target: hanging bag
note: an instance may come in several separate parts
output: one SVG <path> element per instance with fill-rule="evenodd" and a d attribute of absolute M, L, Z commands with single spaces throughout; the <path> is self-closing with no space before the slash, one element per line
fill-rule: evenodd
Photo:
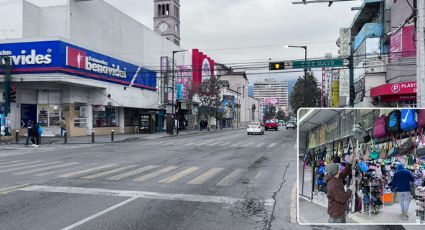
<path fill-rule="evenodd" d="M 425 155 L 425 149 L 424 145 L 425 141 L 425 136 L 423 135 L 422 128 L 420 130 L 419 141 L 420 139 L 418 146 L 416 150 L 416 156 L 419 157 L 424 157 Z"/>
<path fill-rule="evenodd" d="M 379 159 L 384 159 L 388 158 L 388 153 L 389 147 L 388 149 L 389 144 L 387 143 L 385 144 L 383 144 L 385 145 L 381 148 L 379 156 Z"/>
<path fill-rule="evenodd" d="M 398 153 L 398 145 L 394 137 L 393 138 L 392 147 L 388 152 L 388 157 L 390 158 L 395 157 Z"/>
<path fill-rule="evenodd" d="M 374 124 L 374 129 L 373 134 L 374 138 L 381 139 L 387 137 L 387 116 L 385 115 L 383 115 L 377 119 Z"/>
<path fill-rule="evenodd" d="M 379 158 L 380 151 L 379 144 L 378 146 L 375 140 L 374 144 L 372 152 L 371 152 L 369 157 L 371 158 L 369 159 L 376 160 Z"/>
<path fill-rule="evenodd" d="M 407 155 L 412 154 L 414 149 L 414 145 L 411 137 L 408 137 L 400 146 L 398 152 L 399 155 Z"/>
<path fill-rule="evenodd" d="M 353 135 L 355 139 L 359 141 L 359 143 L 366 143 L 370 141 L 371 139 L 370 135 L 369 135 L 360 123 L 358 123 L 354 125 L 353 131 Z"/>
<path fill-rule="evenodd" d="M 417 128 L 417 123 L 416 118 L 417 120 L 416 110 L 414 109 L 402 109 L 401 114 L 401 121 L 400 126 L 401 130 L 406 132 L 411 131 Z"/>
<path fill-rule="evenodd" d="M 417 109 L 417 113 L 418 127 L 420 128 L 424 128 L 425 126 L 425 109 L 419 109 L 418 111 Z"/>
<path fill-rule="evenodd" d="M 389 115 L 387 121 L 387 127 L 388 133 L 394 135 L 399 133 L 400 132 L 400 128 L 401 112 L 398 110 L 393 110 Z"/>

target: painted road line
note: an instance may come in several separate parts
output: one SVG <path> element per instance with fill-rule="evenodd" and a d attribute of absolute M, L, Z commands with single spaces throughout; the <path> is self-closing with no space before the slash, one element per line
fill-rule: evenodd
<path fill-rule="evenodd" d="M 196 146 L 200 146 L 208 144 L 212 142 L 216 141 L 218 140 L 209 140 L 207 141 L 203 141 L 195 144 Z"/>
<path fill-rule="evenodd" d="M 26 161 L 24 160 L 16 160 L 14 161 L 4 161 L 0 163 L 0 166 L 11 164 Z"/>
<path fill-rule="evenodd" d="M 69 171 L 73 171 L 85 168 L 91 167 L 97 165 L 99 165 L 99 163 L 93 163 L 89 164 L 76 167 L 64 169 L 62 169 L 46 172 L 38 174 L 35 175 L 38 176 L 44 176 L 54 174 L 60 173 L 64 173 Z"/>
<path fill-rule="evenodd" d="M 92 168 L 82 170 L 78 171 L 76 171 L 68 173 L 58 176 L 58 177 L 67 178 L 71 177 L 78 176 L 92 172 L 97 171 L 104 169 L 111 168 L 117 165 L 115 164 L 106 164 L 108 165 L 104 165 Z"/>
<path fill-rule="evenodd" d="M 267 146 L 267 148 L 271 148 L 277 145 L 277 143 L 271 143 L 271 144 Z"/>
<path fill-rule="evenodd" d="M 225 169 L 223 168 L 213 168 L 211 169 L 199 176 L 193 179 L 186 184 L 199 185 L 204 183 L 208 180 L 215 176 L 223 170 Z"/>
<path fill-rule="evenodd" d="M 0 166 L 1 169 L 14 167 L 17 166 L 21 166 L 33 164 L 42 162 L 39 159 L 38 161 L 24 162 L 17 163 L 6 165 Z"/>
<path fill-rule="evenodd" d="M 159 167 L 159 165 L 148 165 L 148 166 L 134 170 L 130 171 L 129 172 L 118 175 L 117 175 L 106 179 L 113 180 L 119 180 L 125 178 L 142 173 L 149 170 Z"/>
<path fill-rule="evenodd" d="M 23 185 L 19 185 L 5 188 L 0 189 L 0 195 L 5 195 L 12 192 L 17 191 L 23 188 L 30 186 L 30 184 L 21 184 Z"/>
<path fill-rule="evenodd" d="M 205 145 L 208 146 L 216 146 L 224 142 L 222 141 L 217 141 L 219 142 L 215 142 Z"/>
<path fill-rule="evenodd" d="M 285 147 L 287 145 L 283 144 L 282 143 L 281 147 Z"/>
<path fill-rule="evenodd" d="M 56 165 L 46 167 L 38 168 L 30 170 L 28 170 L 16 173 L 12 173 L 15 175 L 21 175 L 33 173 L 44 171 L 52 169 L 55 169 L 63 167 L 71 166 L 73 165 L 80 164 L 80 162 L 69 162 L 71 163 L 67 163 Z"/>
<path fill-rule="evenodd" d="M 142 176 L 134 179 L 133 181 L 137 181 L 139 182 L 154 178 L 169 172 L 179 167 L 176 166 L 170 166 L 159 170 Z"/>
<path fill-rule="evenodd" d="M 31 165 L 27 166 L 17 167 L 1 170 L 0 171 L 0 172 L 4 173 L 5 172 L 11 172 L 13 171 L 26 169 L 39 167 L 44 166 L 55 164 L 58 164 L 62 162 L 60 161 L 54 161 L 56 162 L 51 162 L 36 164 Z"/>
<path fill-rule="evenodd" d="M 191 142 L 184 145 L 185 146 L 191 146 L 196 144 L 196 142 Z"/>
<path fill-rule="evenodd" d="M 219 146 L 226 146 L 231 144 L 233 142 L 224 142 L 218 145 Z"/>
<path fill-rule="evenodd" d="M 217 186 L 228 186 L 232 184 L 238 179 L 242 172 L 242 170 L 241 169 L 237 169 L 225 177 L 220 181 L 217 184 Z"/>
<path fill-rule="evenodd" d="M 245 144 L 244 143 L 244 147 L 248 147 L 253 144 L 255 143 L 252 141 L 249 142 Z"/>
<path fill-rule="evenodd" d="M 196 167 L 190 167 L 171 176 L 159 181 L 159 183 L 171 183 L 190 174 L 198 170 L 200 168 Z"/>
<path fill-rule="evenodd" d="M 62 229 L 63 230 L 70 230 L 76 228 L 81 225 L 87 222 L 105 214 L 109 212 L 135 200 L 139 198 L 137 197 L 133 197 L 131 198 L 126 200 L 120 203 L 102 211 L 95 214 L 80 221 L 67 227 Z"/>
<path fill-rule="evenodd" d="M 258 148 L 260 148 L 264 145 L 266 144 L 264 143 L 260 143 L 255 146 Z"/>
<path fill-rule="evenodd" d="M 82 177 L 80 178 L 88 179 L 92 179 L 108 175 L 123 171 L 134 167 L 137 167 L 137 165 L 129 165 L 131 166 L 126 166 L 109 170 L 106 171 L 93 174 Z"/>
<path fill-rule="evenodd" d="M 178 194 L 164 193 L 141 191 L 115 190 L 102 189 L 98 188 L 65 187 L 43 186 L 34 185 L 20 189 L 22 191 L 35 191 L 40 192 L 61 193 L 72 194 L 95 195 L 110 196 L 125 197 L 129 197 L 150 199 L 163 200 L 186 201 L 192 202 L 213 203 L 230 204 L 234 204 L 239 202 L 243 202 L 246 200 L 236 198 L 220 196 L 199 195 L 193 194 Z M 266 200 L 265 204 L 269 205 L 270 201 Z"/>
<path fill-rule="evenodd" d="M 244 141 L 239 141 L 241 142 L 237 142 L 231 145 L 233 147 L 240 146 L 238 145 L 244 144 Z"/>

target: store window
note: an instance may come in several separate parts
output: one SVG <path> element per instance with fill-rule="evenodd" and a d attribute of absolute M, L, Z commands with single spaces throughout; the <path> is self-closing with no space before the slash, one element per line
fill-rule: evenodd
<path fill-rule="evenodd" d="M 38 122 L 41 126 L 48 127 L 55 126 L 59 126 L 59 122 L 62 116 L 63 111 L 62 106 L 62 91 L 50 91 L 44 90 L 42 91 L 38 91 L 37 104 L 38 102 Z"/>
<path fill-rule="evenodd" d="M 118 113 L 117 108 L 113 107 L 108 107 L 100 105 L 101 106 L 93 106 L 93 127 L 117 127 L 118 125 Z"/>
<path fill-rule="evenodd" d="M 124 125 L 127 126 L 138 126 L 139 124 L 140 123 L 138 118 L 139 118 L 140 113 L 138 109 L 130 108 L 125 108 L 124 111 Z"/>
<path fill-rule="evenodd" d="M 87 112 L 86 114 L 87 108 L 87 104 L 79 103 L 75 103 L 74 110 L 75 117 L 74 120 L 74 127 L 81 128 L 86 128 L 87 126 Z"/>

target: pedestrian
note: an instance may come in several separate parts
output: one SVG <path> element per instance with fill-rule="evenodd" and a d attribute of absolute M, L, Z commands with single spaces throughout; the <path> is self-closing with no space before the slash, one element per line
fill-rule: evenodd
<path fill-rule="evenodd" d="M 30 119 L 28 122 L 27 129 L 27 133 L 26 144 L 24 145 L 28 145 L 30 140 L 32 140 L 33 136 L 33 123 Z"/>
<path fill-rule="evenodd" d="M 60 130 L 61 130 L 60 137 L 64 137 L 64 132 L 66 132 L 66 126 L 65 119 L 63 116 L 59 122 Z"/>
<path fill-rule="evenodd" d="M 355 184 L 353 183 L 350 185 L 347 191 L 344 190 L 344 186 L 343 182 L 346 176 L 350 175 L 351 169 L 351 164 L 347 163 L 345 168 L 343 172 L 339 172 L 339 165 L 335 163 L 332 163 L 326 166 L 326 172 L 325 179 L 327 188 L 328 208 L 328 214 L 329 216 L 328 223 L 346 223 L 346 212 L 350 198 L 355 189 Z"/>
<path fill-rule="evenodd" d="M 410 202 L 411 202 L 411 196 L 410 183 L 414 183 L 414 178 L 412 174 L 407 170 L 406 170 L 402 164 L 397 165 L 397 170 L 392 180 L 392 187 L 397 190 L 397 194 L 398 196 L 401 209 L 401 217 L 406 220 L 410 219 L 409 218 L 408 214 Z"/>
<path fill-rule="evenodd" d="M 41 136 L 43 132 L 43 128 L 36 122 L 34 122 L 33 129 L 33 133 L 35 141 L 35 145 L 32 146 L 36 148 L 39 147 L 41 140 Z"/>

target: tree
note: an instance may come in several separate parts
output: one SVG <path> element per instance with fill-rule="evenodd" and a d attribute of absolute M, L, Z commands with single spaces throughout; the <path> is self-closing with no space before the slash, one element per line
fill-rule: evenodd
<path fill-rule="evenodd" d="M 271 119 L 276 117 L 276 107 L 272 105 L 266 107 L 266 111 L 264 115 L 265 119 Z"/>
<path fill-rule="evenodd" d="M 201 104 L 199 110 L 199 112 L 207 118 L 207 121 L 209 121 L 211 116 L 217 116 L 218 111 L 222 104 L 221 97 L 221 87 L 216 76 L 211 76 L 209 80 L 204 80 L 200 87 L 199 93 Z"/>
<path fill-rule="evenodd" d="M 296 83 L 290 96 L 290 103 L 293 113 L 297 114 L 298 109 L 304 107 L 321 107 L 321 92 L 318 87 L 318 83 L 316 77 L 311 73 L 307 73 L 307 83 L 306 85 L 307 91 L 305 91 L 305 82 L 304 78 L 299 78 Z M 305 94 L 307 98 L 307 103 L 305 106 Z"/>
<path fill-rule="evenodd" d="M 284 111 L 280 109 L 279 109 L 276 115 L 276 118 L 279 120 L 285 120 L 286 115 Z"/>

